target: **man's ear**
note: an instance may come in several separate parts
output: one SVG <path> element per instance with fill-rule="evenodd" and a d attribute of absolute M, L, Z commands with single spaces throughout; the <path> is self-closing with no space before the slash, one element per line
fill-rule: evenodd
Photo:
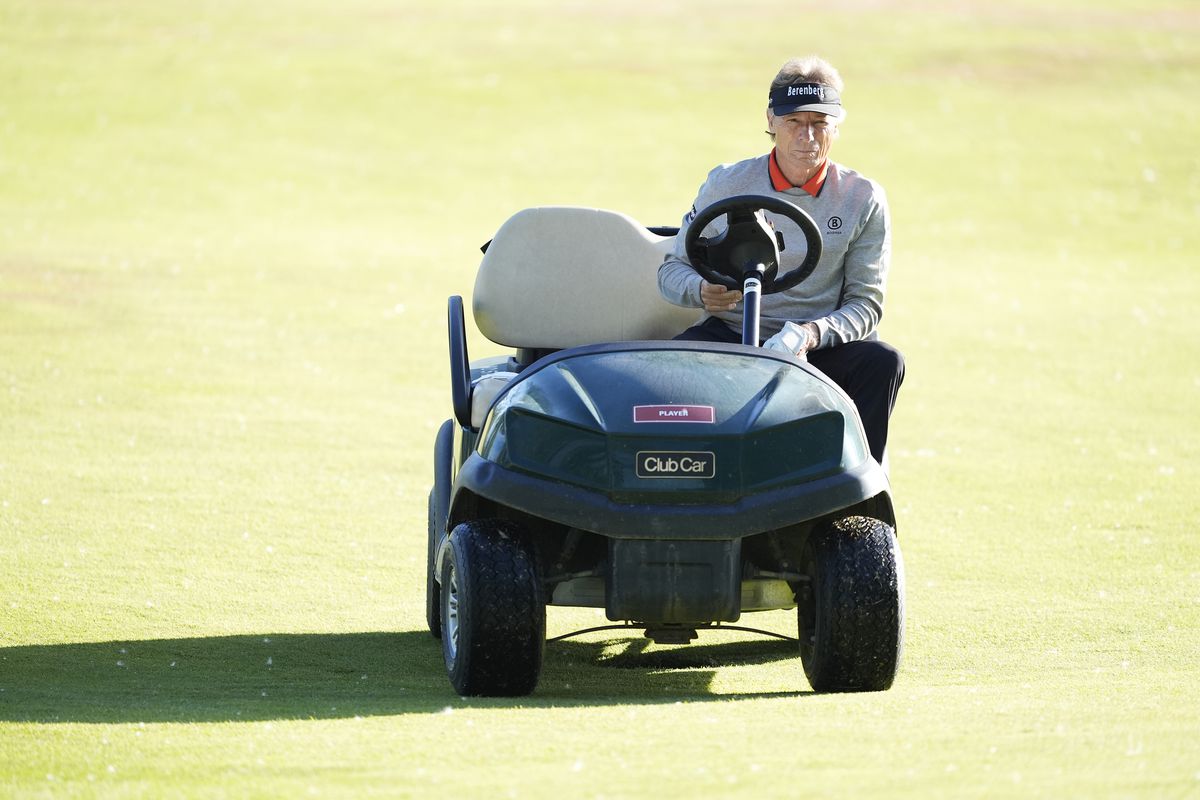
<path fill-rule="evenodd" d="M 767 132 L 770 134 L 775 134 L 774 125 L 775 117 L 772 112 L 768 109 L 766 112 L 767 128 Z"/>

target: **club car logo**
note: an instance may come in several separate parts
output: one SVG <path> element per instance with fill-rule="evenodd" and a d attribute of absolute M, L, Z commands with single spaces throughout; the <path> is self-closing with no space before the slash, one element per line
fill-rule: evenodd
<path fill-rule="evenodd" d="M 715 454 L 711 452 L 647 451 L 639 451 L 636 456 L 636 473 L 639 478 L 696 478 L 709 479 L 715 477 Z"/>
<path fill-rule="evenodd" d="M 635 423 L 669 422 L 674 423 L 702 423 L 713 424 L 715 420 L 715 408 L 711 406 L 697 405 L 638 405 L 633 408 L 633 419 Z"/>

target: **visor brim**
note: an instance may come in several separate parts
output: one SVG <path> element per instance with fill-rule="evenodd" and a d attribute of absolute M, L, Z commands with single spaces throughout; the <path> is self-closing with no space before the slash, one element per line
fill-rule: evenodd
<path fill-rule="evenodd" d="M 777 108 L 770 109 L 776 118 L 795 113 L 807 111 L 821 113 L 840 119 L 844 116 L 844 110 L 841 105 L 835 104 L 809 103 L 810 104 L 790 105 L 784 105 Z"/>

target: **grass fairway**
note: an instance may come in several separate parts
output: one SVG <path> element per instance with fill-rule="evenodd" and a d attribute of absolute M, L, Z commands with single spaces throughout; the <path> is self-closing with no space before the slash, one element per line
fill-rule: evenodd
<path fill-rule="evenodd" d="M 903 797 L 1200 797 L 1200 540 L 1197 536 L 1200 454 L 1200 9 L 1188 1 L 853 2 L 804 12 L 784 2 L 357 0 L 199 0 L 0 0 L 0 796 Z M 885 336 L 906 353 L 909 371 L 893 427 L 891 465 L 909 581 L 907 659 L 891 692 L 851 696 L 812 696 L 788 643 L 723 633 L 684 649 L 597 634 L 549 646 L 539 693 L 519 701 L 458 700 L 423 624 L 425 505 L 433 432 L 449 411 L 444 298 L 470 292 L 481 243 L 517 208 L 555 203 L 616 207 L 649 224 L 676 224 L 710 166 L 762 152 L 766 85 L 783 59 L 817 49 L 842 68 L 850 114 L 833 157 L 885 183 L 897 233 Z M 550 634 L 598 623 L 596 614 L 550 609 Z M 743 620 L 790 633 L 794 617 L 782 613 Z M 476 337 L 473 356 L 501 352 Z"/>

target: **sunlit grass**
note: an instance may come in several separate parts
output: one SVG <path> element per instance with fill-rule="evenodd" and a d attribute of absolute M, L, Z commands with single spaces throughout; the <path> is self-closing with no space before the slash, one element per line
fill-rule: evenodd
<path fill-rule="evenodd" d="M 63 796 L 455 794 L 469 796 L 1185 796 L 1198 786 L 1196 654 L 1200 639 L 1200 554 L 1194 533 L 1198 436 L 1200 194 L 1198 13 L 1185 3 L 852 4 L 785 19 L 778 3 L 464 3 L 0 2 L 0 794 Z M 906 664 L 890 693 L 813 697 L 788 645 L 736 634 L 711 635 L 689 649 L 662 647 L 616 633 L 550 644 L 540 692 L 522 701 L 460 701 L 445 681 L 436 644 L 422 629 L 425 506 L 433 432 L 448 413 L 445 296 L 470 293 L 479 247 L 519 207 L 563 203 L 619 208 L 648 224 L 676 224 L 709 167 L 766 149 L 760 121 L 766 82 L 810 28 L 845 75 L 851 113 L 834 156 L 887 186 L 897 234 L 884 335 L 906 353 L 909 371 L 893 427 L 892 474 L 910 585 Z M 602 614 L 551 609 L 551 634 L 603 623 Z M 791 614 L 744 619 L 788 634 Z M 501 352 L 471 332 L 474 355 Z"/>

